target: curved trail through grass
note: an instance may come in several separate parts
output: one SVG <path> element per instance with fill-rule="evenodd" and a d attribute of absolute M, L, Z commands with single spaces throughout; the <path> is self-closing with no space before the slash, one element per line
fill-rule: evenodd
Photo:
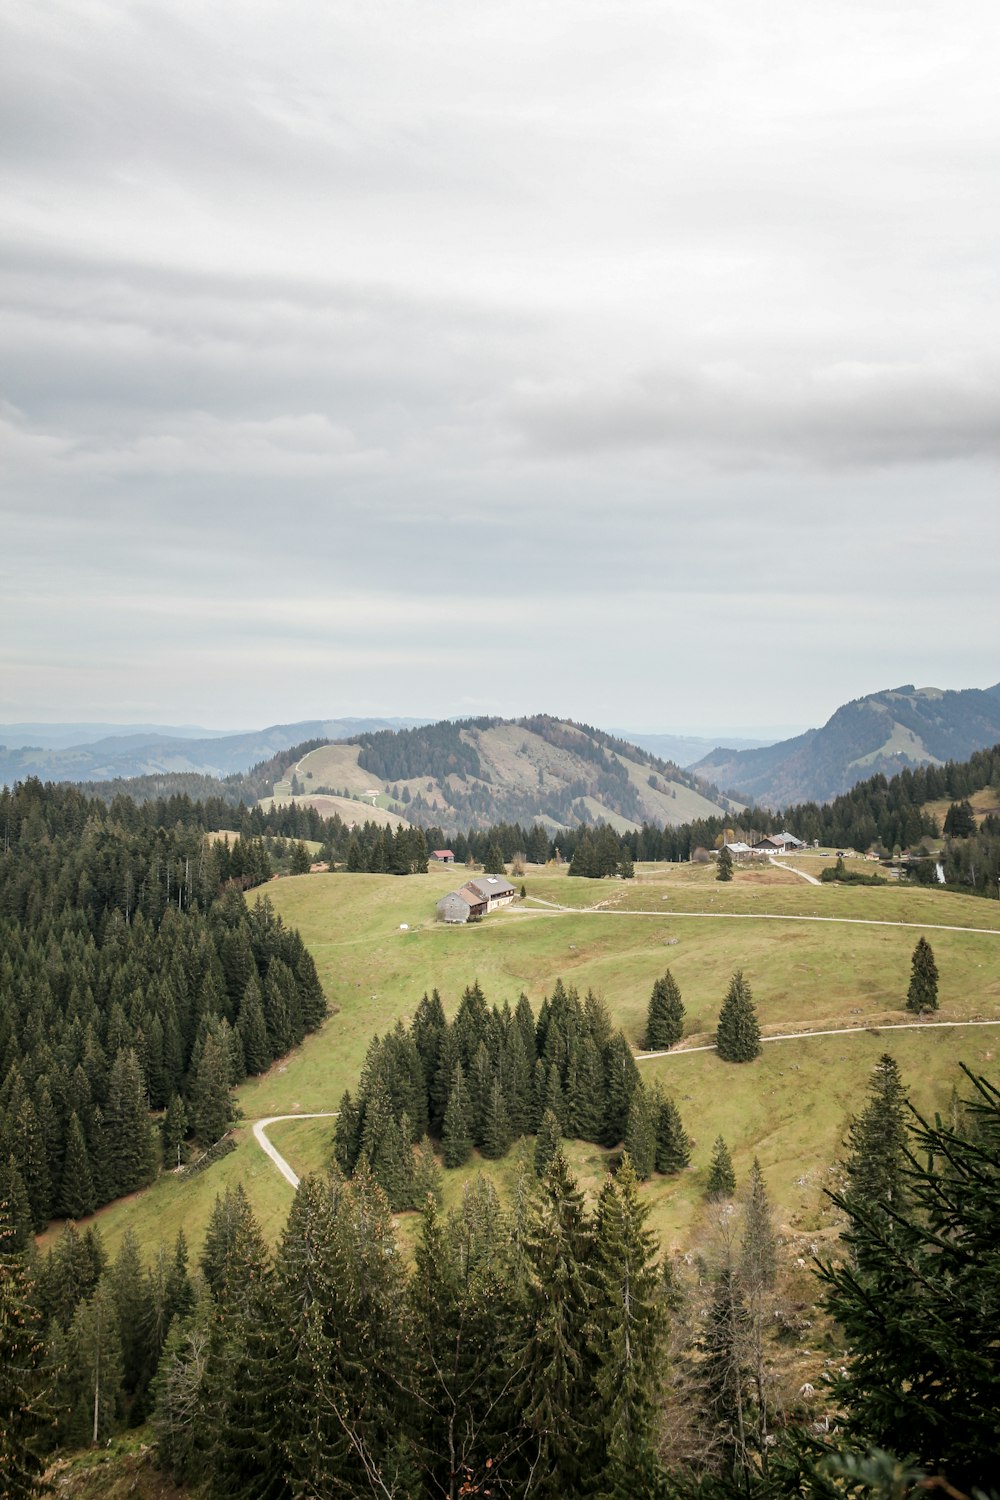
<path fill-rule="evenodd" d="M 945 1022 L 894 1023 L 872 1026 L 858 1025 L 849 1027 L 796 1032 L 761 1037 L 762 1044 L 832 1035 L 868 1035 L 899 1030 L 924 1030 L 934 1028 L 957 1028 L 979 1026 L 1000 1026 L 1000 1019 Z M 636 1062 L 667 1057 L 677 1057 L 693 1053 L 716 1051 L 715 1043 L 686 1047 L 681 1046 L 664 1051 L 638 1052 L 634 1054 Z"/>
<path fill-rule="evenodd" d="M 652 910 L 641 909 L 625 910 L 610 908 L 578 908 L 542 901 L 535 897 L 528 897 L 553 913 L 580 916 L 655 917 L 672 921 L 690 919 L 770 921 L 870 926 L 978 934 L 1000 937 L 1000 928 L 984 928 L 951 924 L 879 919 L 757 912 L 693 911 L 681 911 L 672 909 Z M 547 914 L 544 910 L 537 915 Z"/>
<path fill-rule="evenodd" d="M 814 886 L 819 886 L 823 883 L 817 877 L 793 866 L 784 863 L 773 856 L 769 856 L 769 863 L 776 868 L 783 869 L 799 877 Z"/>
<path fill-rule="evenodd" d="M 294 1170 L 268 1138 L 265 1132 L 268 1127 L 276 1123 L 288 1120 L 300 1120 L 322 1118 L 334 1118 L 340 1112 L 325 1112 L 303 1113 L 295 1113 L 266 1117 L 254 1122 L 252 1127 L 253 1135 L 258 1144 L 293 1188 L 298 1189 L 300 1179 Z"/>

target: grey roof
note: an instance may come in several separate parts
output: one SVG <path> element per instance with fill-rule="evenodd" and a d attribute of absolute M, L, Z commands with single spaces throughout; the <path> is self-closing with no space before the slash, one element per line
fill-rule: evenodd
<path fill-rule="evenodd" d="M 506 880 L 496 876 L 483 876 L 467 882 L 466 888 L 479 892 L 483 900 L 509 894 L 514 894 L 514 887 Z"/>

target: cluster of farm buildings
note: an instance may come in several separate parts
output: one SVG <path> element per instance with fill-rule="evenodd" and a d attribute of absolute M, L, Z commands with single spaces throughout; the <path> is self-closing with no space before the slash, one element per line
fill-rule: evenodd
<path fill-rule="evenodd" d="M 805 842 L 786 832 L 778 834 L 766 835 L 751 846 L 743 841 L 729 841 L 724 845 L 734 860 L 746 860 L 756 858 L 769 858 L 776 854 L 794 853 L 807 847 Z"/>

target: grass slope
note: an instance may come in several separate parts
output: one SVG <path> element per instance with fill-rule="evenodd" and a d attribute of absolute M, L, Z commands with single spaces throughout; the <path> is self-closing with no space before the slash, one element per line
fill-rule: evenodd
<path fill-rule="evenodd" d="M 416 877 L 313 875 L 274 881 L 266 892 L 284 919 L 302 930 L 329 998 L 338 1009 L 314 1037 L 237 1095 L 246 1118 L 335 1109 L 345 1086 L 353 1089 L 370 1036 L 411 1015 L 424 990 L 437 986 L 452 1013 L 466 984 L 478 976 L 489 1000 L 514 1002 L 523 989 L 536 1007 L 557 977 L 603 994 L 616 1021 L 638 1043 L 653 980 L 670 966 L 687 1006 L 686 1041 L 710 1040 L 730 974 L 741 966 L 752 984 L 764 1033 L 852 1025 L 858 1034 L 774 1043 L 754 1064 L 735 1068 L 707 1052 L 643 1061 L 644 1077 L 660 1076 L 675 1095 L 696 1145 L 693 1167 L 678 1180 L 657 1179 L 648 1189 L 656 1226 L 671 1243 L 685 1244 L 701 1220 L 703 1182 L 715 1134 L 727 1135 L 740 1174 L 759 1153 L 782 1221 L 791 1229 L 815 1234 L 827 1220 L 822 1192 L 850 1113 L 860 1107 L 870 1069 L 883 1049 L 894 1053 L 921 1108 L 945 1108 L 960 1058 L 988 1070 L 1000 1045 L 1000 1029 L 873 1032 L 909 1018 L 903 1010 L 916 929 L 903 923 L 926 924 L 941 974 L 939 1019 L 1000 1018 L 1000 905 L 928 889 L 814 887 L 782 868 L 740 872 L 730 886 L 716 882 L 711 867 L 644 866 L 632 882 L 570 880 L 564 872 L 530 869 L 525 881 L 532 900 L 467 928 L 434 923 L 435 900 L 465 873 L 444 868 Z M 148 1250 L 183 1226 L 193 1247 L 199 1244 L 215 1195 L 242 1179 L 269 1236 L 277 1235 L 292 1192 L 243 1126 L 236 1151 L 193 1179 L 166 1175 L 144 1192 L 105 1209 L 97 1216 L 112 1253 L 129 1223 Z M 300 1174 L 322 1167 L 330 1156 L 331 1120 L 275 1124 L 269 1136 Z M 605 1158 L 594 1148 L 573 1144 L 570 1154 L 585 1183 L 598 1183 Z M 501 1185 L 514 1181 L 514 1158 L 492 1167 Z M 458 1194 L 469 1172 L 447 1175 L 447 1196 Z M 987 928 L 985 932 L 929 931 L 931 924 Z M 816 914 L 836 920 L 815 923 L 796 919 Z"/>

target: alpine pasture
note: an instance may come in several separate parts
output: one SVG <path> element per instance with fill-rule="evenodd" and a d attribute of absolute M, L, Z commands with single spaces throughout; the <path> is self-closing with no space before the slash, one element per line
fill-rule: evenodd
<path fill-rule="evenodd" d="M 479 923 L 454 928 L 435 922 L 435 901 L 466 878 L 464 869 L 432 866 L 427 876 L 316 874 L 275 880 L 249 898 L 269 900 L 285 922 L 299 929 L 317 965 L 332 1011 L 322 1028 L 266 1074 L 240 1087 L 236 1149 L 200 1174 L 164 1173 L 154 1185 L 96 1215 L 111 1254 L 130 1225 L 148 1253 L 183 1227 L 193 1247 L 198 1246 L 216 1194 L 241 1179 L 269 1237 L 280 1231 L 293 1191 L 252 1138 L 252 1121 L 267 1116 L 334 1111 L 345 1088 L 354 1089 L 370 1037 L 408 1019 L 424 991 L 438 988 L 448 1015 L 477 977 L 489 1002 L 515 1002 L 523 989 L 536 1010 L 556 980 L 598 993 L 639 1053 L 650 989 L 668 966 L 680 987 L 686 1010 L 685 1036 L 675 1053 L 640 1062 L 646 1080 L 658 1076 L 675 1099 L 695 1145 L 691 1167 L 677 1178 L 656 1177 L 643 1188 L 653 1207 L 653 1226 L 676 1248 L 690 1242 L 705 1211 L 704 1182 L 713 1141 L 720 1132 L 728 1140 L 739 1179 L 759 1155 L 780 1222 L 791 1235 L 816 1236 L 834 1223 L 822 1189 L 831 1185 L 849 1118 L 862 1104 L 869 1073 L 882 1051 L 894 1055 L 920 1111 L 947 1110 L 961 1061 L 988 1072 L 1000 1047 L 1000 1027 L 918 1025 L 904 1009 L 912 950 L 923 930 L 933 947 L 941 977 L 938 1022 L 1000 1021 L 1000 904 L 927 888 L 814 886 L 773 865 L 737 873 L 731 884 L 718 883 L 712 866 L 639 866 L 633 881 L 570 880 L 563 870 L 528 868 L 525 899 Z M 710 1044 L 730 975 L 741 967 L 752 987 L 763 1035 L 845 1029 L 847 1033 L 774 1041 L 753 1064 L 725 1064 L 711 1051 L 685 1051 Z M 332 1119 L 276 1122 L 268 1136 L 299 1174 L 324 1168 L 331 1154 Z M 568 1154 L 584 1188 L 595 1189 L 605 1168 L 605 1152 L 572 1142 Z M 516 1145 L 507 1159 L 483 1166 L 509 1190 L 520 1167 Z M 445 1201 L 452 1201 L 481 1164 L 445 1175 Z M 824 861 L 814 856 L 793 862 L 817 873 Z"/>

